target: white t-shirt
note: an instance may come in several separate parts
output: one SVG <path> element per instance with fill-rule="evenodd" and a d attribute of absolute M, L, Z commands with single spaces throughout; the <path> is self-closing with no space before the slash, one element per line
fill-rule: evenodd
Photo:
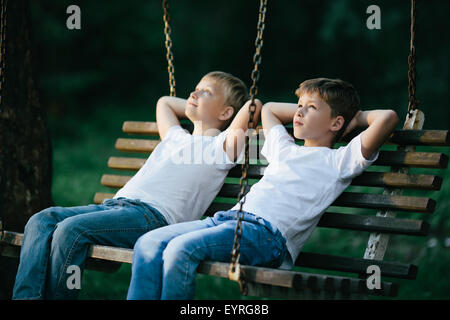
<path fill-rule="evenodd" d="M 369 160 L 365 159 L 361 152 L 361 134 L 352 139 L 347 145 L 336 149 L 325 147 L 307 147 L 296 145 L 294 140 L 282 125 L 276 125 L 269 130 L 261 152 L 266 158 L 269 163 L 260 181 L 253 185 L 247 195 L 243 206 L 243 210 L 259 216 L 267 220 L 280 230 L 287 242 L 287 248 L 293 263 L 295 261 L 299 253 L 325 211 L 334 201 L 349 185 L 354 177 L 360 174 L 378 158 L 379 151 Z M 240 204 L 236 204 L 232 209 L 237 211 Z"/>
<path fill-rule="evenodd" d="M 223 149 L 223 144 L 228 130 L 224 131 L 216 136 L 209 136 L 191 135 L 181 127 L 177 125 L 170 128 L 164 138 L 156 147 L 140 170 L 116 194 L 113 198 L 124 197 L 131 199 L 139 199 L 157 209 L 166 219 L 169 224 L 195 220 L 201 218 L 221 188 L 228 172 L 236 163 L 230 160 Z M 240 161 L 244 153 L 242 151 L 236 162 Z"/>

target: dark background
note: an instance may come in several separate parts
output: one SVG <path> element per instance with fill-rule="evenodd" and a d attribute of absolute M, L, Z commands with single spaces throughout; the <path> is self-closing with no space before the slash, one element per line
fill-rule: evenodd
<path fill-rule="evenodd" d="M 332 1 L 286 1 L 268 1 L 259 94 L 263 101 L 274 100 L 295 101 L 294 90 L 302 80 L 315 77 L 341 78 L 354 84 L 360 94 L 363 108 L 394 108 L 403 119 L 408 101 L 407 78 L 409 46 L 410 2 L 405 0 L 383 1 L 346 0 Z M 124 109 L 139 106 L 153 108 L 158 97 L 168 93 L 168 81 L 164 43 L 161 1 L 128 0 L 92 1 L 77 1 L 82 13 L 81 30 L 67 30 L 65 9 L 74 1 L 32 1 L 34 49 L 36 69 L 44 103 L 51 113 L 60 114 L 67 110 L 85 112 L 111 104 L 121 105 Z M 249 86 L 259 1 L 171 1 L 171 20 L 178 97 L 187 97 L 202 75 L 212 70 L 223 70 L 241 77 Z M 417 1 L 417 96 L 427 117 L 425 128 L 445 128 L 450 118 L 446 100 L 449 78 L 449 47 L 448 38 L 450 1 Z M 366 8 L 375 3 L 381 8 L 381 30 L 368 30 Z"/>

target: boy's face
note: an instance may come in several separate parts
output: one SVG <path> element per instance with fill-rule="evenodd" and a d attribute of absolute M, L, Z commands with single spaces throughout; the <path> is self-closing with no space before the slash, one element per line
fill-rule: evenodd
<path fill-rule="evenodd" d="M 310 141 L 316 144 L 322 144 L 328 139 L 333 137 L 333 132 L 335 129 L 335 122 L 336 118 L 331 117 L 331 107 L 324 101 L 320 97 L 317 93 L 307 93 L 302 94 L 298 101 L 298 108 L 294 116 L 293 121 L 294 135 L 297 139 L 301 139 L 305 140 L 305 145 Z M 308 143 L 309 145 L 313 145 L 312 143 Z"/>
<path fill-rule="evenodd" d="M 196 121 L 200 121 L 209 126 L 215 126 L 220 125 L 223 121 L 229 119 L 230 107 L 225 105 L 226 101 L 226 97 L 224 87 L 220 82 L 212 78 L 204 77 L 197 85 L 194 92 L 192 92 L 187 100 L 185 114 L 192 122 Z"/>

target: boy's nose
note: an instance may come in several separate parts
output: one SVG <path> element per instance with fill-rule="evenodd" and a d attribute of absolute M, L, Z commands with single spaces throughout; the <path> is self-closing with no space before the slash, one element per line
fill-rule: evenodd
<path fill-rule="evenodd" d="M 197 99 L 198 98 L 197 91 L 193 91 L 190 93 L 190 97 L 194 99 Z"/>

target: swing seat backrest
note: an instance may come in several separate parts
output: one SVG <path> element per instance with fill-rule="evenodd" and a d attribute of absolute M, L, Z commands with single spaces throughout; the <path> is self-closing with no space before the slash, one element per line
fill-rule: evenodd
<path fill-rule="evenodd" d="M 448 164 L 448 156 L 440 151 L 449 144 L 448 130 L 396 130 L 380 152 L 378 160 L 365 172 L 353 180 L 350 188 L 355 190 L 346 190 L 329 208 L 320 220 L 318 227 L 360 231 L 363 236 L 373 233 L 418 236 L 427 236 L 430 227 L 428 222 L 421 218 L 417 219 L 405 218 L 409 212 L 420 213 L 426 216 L 434 212 L 437 205 L 436 200 L 429 197 L 430 191 L 440 191 L 444 178 L 438 174 L 404 173 L 400 170 L 389 170 L 389 168 L 413 168 L 446 169 Z M 406 262 L 374 260 L 337 255 L 331 253 L 317 253 L 304 250 L 295 263 L 297 272 L 247 267 L 247 272 L 257 285 L 253 286 L 252 293 L 272 296 L 288 290 L 295 292 L 305 288 L 307 292 L 324 291 L 329 293 L 368 294 L 392 296 L 397 295 L 397 284 L 383 281 L 381 290 L 371 291 L 367 289 L 364 278 L 370 265 L 376 265 L 380 267 L 382 277 L 406 279 L 416 279 L 418 267 Z M 123 124 L 123 131 L 132 135 L 146 135 L 150 138 L 119 138 L 116 143 L 116 149 L 126 152 L 149 154 L 159 142 L 156 122 L 128 122 Z M 239 165 L 230 170 L 224 185 L 214 201 L 208 209 L 205 215 L 213 215 L 216 211 L 229 209 L 235 204 L 240 188 L 241 166 Z M 113 169 L 126 170 L 131 173 L 139 169 L 146 160 L 142 157 L 111 157 L 108 161 L 108 166 Z M 101 181 L 102 185 L 111 188 L 120 188 L 133 176 L 130 174 L 104 174 Z M 261 178 L 268 163 L 260 154 L 259 162 L 251 158 L 248 174 L 250 181 L 254 183 Z M 198 271 L 227 278 L 228 264 L 214 262 L 204 262 Z M 416 190 L 413 196 L 385 193 L 380 192 L 384 190 Z M 401 212 L 402 218 L 375 215 L 373 211 L 382 212 Z M 114 194 L 101 192 L 95 195 L 95 202 L 100 203 Z M 426 151 L 409 151 L 401 146 L 428 146 Z M 346 277 L 331 276 L 328 271 L 345 273 Z M 314 269 L 316 273 L 302 273 L 303 268 Z M 185 129 L 192 130 L 191 125 L 184 125 Z M 263 144 L 262 139 L 259 143 L 259 149 Z M 439 152 L 434 152 L 432 148 L 437 148 Z"/>

